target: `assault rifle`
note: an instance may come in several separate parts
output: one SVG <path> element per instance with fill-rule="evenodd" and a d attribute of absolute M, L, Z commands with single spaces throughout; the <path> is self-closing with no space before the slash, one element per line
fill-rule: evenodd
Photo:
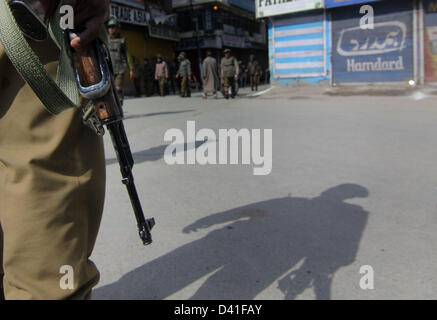
<path fill-rule="evenodd" d="M 105 45 L 98 40 L 94 40 L 85 50 L 80 51 L 76 51 L 70 46 L 70 42 L 74 35 L 73 30 L 65 30 L 64 32 L 67 51 L 70 57 L 76 80 L 81 96 L 91 102 L 84 110 L 83 115 L 83 121 L 95 131 L 98 135 L 103 136 L 105 133 L 104 125 L 110 134 L 120 167 L 122 178 L 122 183 L 126 186 L 136 219 L 139 231 L 139 235 L 144 245 L 152 243 L 151 231 L 155 223 L 154 218 L 146 219 L 144 215 L 135 185 L 132 170 L 134 163 L 132 154 L 126 134 L 123 122 L 123 111 L 121 103 L 116 90 L 109 53 Z"/>

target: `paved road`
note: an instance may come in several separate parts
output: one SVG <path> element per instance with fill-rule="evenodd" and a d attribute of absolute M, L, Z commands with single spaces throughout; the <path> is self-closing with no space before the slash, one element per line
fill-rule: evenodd
<path fill-rule="evenodd" d="M 202 100 L 197 93 L 190 99 L 182 99 L 176 96 L 133 99 L 126 101 L 127 118 L 125 122 L 136 162 L 134 170 L 137 185 L 146 215 L 156 217 L 157 224 L 153 231 L 154 243 L 148 247 L 141 246 L 127 194 L 120 182 L 120 174 L 109 137 L 105 137 L 107 164 L 107 196 L 103 221 L 92 259 L 101 270 L 101 281 L 93 295 L 97 299 L 437 299 L 436 265 L 437 221 L 437 107 L 435 97 L 423 95 L 396 97 L 348 96 L 324 96 L 312 90 L 273 90 L 255 97 L 245 89 L 236 100 Z M 164 134 L 170 127 L 185 131 L 188 120 L 196 120 L 196 129 L 273 129 L 273 163 L 271 175 L 255 177 L 252 165 L 168 165 L 164 160 L 164 152 L 169 142 L 164 142 Z M 372 275 L 367 268 L 360 274 L 361 266 L 371 266 L 374 273 L 374 290 L 363 290 L 360 286 L 360 277 Z M 192 140 L 184 147 L 190 151 Z"/>

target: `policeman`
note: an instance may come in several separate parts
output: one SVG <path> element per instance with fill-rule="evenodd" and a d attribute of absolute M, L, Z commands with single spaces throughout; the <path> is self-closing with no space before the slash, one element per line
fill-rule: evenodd
<path fill-rule="evenodd" d="M 185 52 L 181 52 L 178 57 L 178 59 L 180 62 L 179 68 L 177 72 L 176 77 L 181 79 L 181 97 L 190 97 L 191 95 L 190 89 L 189 86 L 189 81 L 191 81 L 192 77 L 192 72 L 191 65 L 190 61 L 186 58 L 186 54 Z"/>
<path fill-rule="evenodd" d="M 116 88 L 118 92 L 121 102 L 123 103 L 123 95 L 124 75 L 129 68 L 130 79 L 132 80 L 134 78 L 133 65 L 130 53 L 129 52 L 127 40 L 125 37 L 120 34 L 120 23 L 115 17 L 111 17 L 108 22 L 107 25 L 109 37 L 109 47 L 115 80 Z"/>
<path fill-rule="evenodd" d="M 5 51 L 0 38 L 0 228 L 0 277 L 0 292 L 4 290 L 5 299 L 90 299 L 92 287 L 99 281 L 99 271 L 89 258 L 93 250 L 103 210 L 105 187 L 105 164 L 102 138 L 83 125 L 80 109 L 68 109 L 55 116 L 48 112 L 32 90 L 23 80 L 13 66 Z M 85 31 L 72 41 L 71 45 L 78 50 L 89 43 L 104 24 L 109 8 L 109 0 L 63 1 L 74 6 L 76 26 L 86 26 Z M 30 46 L 52 77 L 56 76 L 59 52 L 53 40 L 38 42 L 28 39 Z M 48 16 L 52 17 L 55 0 L 40 1 Z M 6 10 L 0 9 L 0 14 L 4 14 Z"/>
<path fill-rule="evenodd" d="M 255 58 L 256 57 L 252 54 L 251 53 L 249 62 L 246 71 L 248 73 L 250 80 L 251 90 L 254 91 L 258 91 L 258 88 L 262 71 L 261 67 L 259 63 Z"/>
<path fill-rule="evenodd" d="M 238 78 L 239 68 L 237 59 L 233 56 L 231 56 L 231 49 L 225 49 L 224 51 L 225 57 L 222 58 L 221 63 L 221 74 L 222 82 L 224 86 L 224 94 L 226 99 L 229 99 L 229 87 L 231 87 L 232 92 L 230 97 L 234 98 L 236 94 L 235 78 Z"/>

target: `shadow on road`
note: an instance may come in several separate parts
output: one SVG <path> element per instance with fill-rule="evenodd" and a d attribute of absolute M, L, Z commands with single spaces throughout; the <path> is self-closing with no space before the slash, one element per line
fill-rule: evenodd
<path fill-rule="evenodd" d="M 164 157 L 165 151 L 169 144 L 165 144 L 167 145 L 162 145 L 155 147 L 150 148 L 145 150 L 133 153 L 134 163 L 138 164 L 149 161 L 157 161 Z M 110 158 L 106 160 L 106 165 L 110 165 L 118 162 L 117 158 Z M 200 146 L 209 140 L 205 140 L 203 141 L 195 141 L 195 145 L 194 148 L 196 149 Z M 184 150 L 185 152 L 191 149 L 191 144 L 188 148 L 188 143 L 184 143 Z M 176 147 L 181 145 L 174 145 L 175 149 Z"/>
<path fill-rule="evenodd" d="M 283 293 L 285 299 L 293 299 L 308 288 L 313 288 L 317 299 L 329 299 L 331 295 L 331 283 L 336 271 L 354 262 L 369 214 L 362 207 L 345 202 L 347 199 L 368 197 L 367 189 L 357 184 L 342 184 L 324 191 L 320 196 L 313 198 L 304 198 L 290 197 L 273 199 L 213 214 L 199 220 L 185 227 L 182 232 L 187 233 L 226 223 L 225 225 L 210 232 L 204 237 L 182 246 L 124 275 L 119 281 L 96 289 L 93 295 L 95 299 L 163 299 L 183 289 L 196 281 L 201 280 L 200 287 L 189 299 L 253 299 L 265 289 L 273 284 Z"/>

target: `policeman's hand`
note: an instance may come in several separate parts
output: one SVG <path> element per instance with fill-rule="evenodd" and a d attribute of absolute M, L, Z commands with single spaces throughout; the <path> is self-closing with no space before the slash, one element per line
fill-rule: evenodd
<path fill-rule="evenodd" d="M 179 74 L 176 74 L 175 78 L 178 79 L 179 78 Z"/>
<path fill-rule="evenodd" d="M 86 29 L 77 35 L 78 36 L 71 41 L 71 46 L 77 50 L 81 50 L 88 44 L 97 37 L 99 31 L 108 16 L 109 10 L 109 0 L 64 0 L 62 4 L 72 6 L 74 10 L 74 24 L 75 28 L 82 27 Z"/>
<path fill-rule="evenodd" d="M 191 76 L 190 76 L 188 76 L 188 80 L 190 80 L 191 82 L 192 78 Z"/>
<path fill-rule="evenodd" d="M 132 71 L 130 71 L 130 79 L 133 79 L 134 77 L 134 72 Z"/>

